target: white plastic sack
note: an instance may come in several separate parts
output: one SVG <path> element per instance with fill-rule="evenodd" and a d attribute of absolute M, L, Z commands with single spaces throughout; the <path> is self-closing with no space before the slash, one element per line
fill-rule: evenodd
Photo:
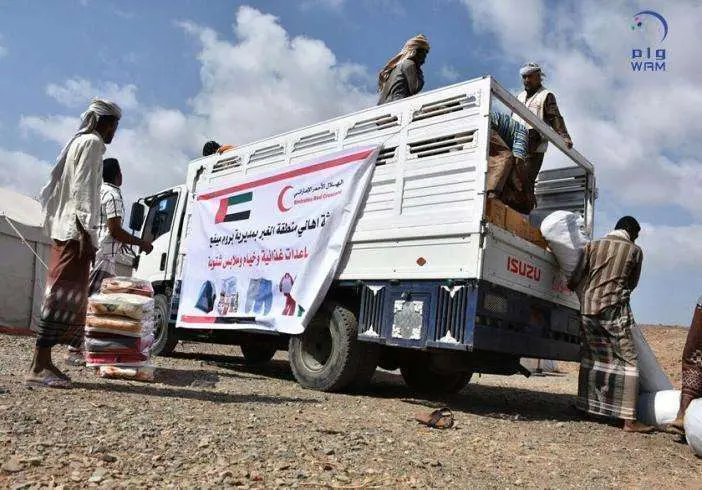
<path fill-rule="evenodd" d="M 663 371 L 640 328 L 637 325 L 632 327 L 632 334 L 635 346 L 638 356 L 639 378 L 639 391 L 652 393 L 669 390 L 673 390 L 673 386 L 669 378 Z"/>
<path fill-rule="evenodd" d="M 662 429 L 676 418 L 679 409 L 681 393 L 679 390 L 667 390 L 655 392 L 643 392 L 639 394 L 639 398 L 637 404 L 637 419 L 646 424 Z"/>
<path fill-rule="evenodd" d="M 547 216 L 541 223 L 540 230 L 550 247 L 567 279 L 569 279 L 577 266 L 584 247 L 590 241 L 586 233 L 584 220 L 579 214 L 566 211 L 555 211 Z"/>
<path fill-rule="evenodd" d="M 691 402 L 685 413 L 684 422 L 685 434 L 688 444 L 696 454 L 698 456 L 702 457 L 702 399 L 696 399 Z"/>

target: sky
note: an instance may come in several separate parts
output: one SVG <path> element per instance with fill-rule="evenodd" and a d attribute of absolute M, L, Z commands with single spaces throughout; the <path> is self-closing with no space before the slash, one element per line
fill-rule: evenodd
<path fill-rule="evenodd" d="M 423 32 L 432 46 L 424 68 L 427 90 L 488 74 L 515 93 L 519 88 L 519 66 L 533 60 L 544 67 L 547 87 L 555 93 L 576 148 L 595 165 L 598 187 L 596 235 L 605 234 L 621 215 L 630 214 L 641 220 L 644 263 L 641 281 L 631 301 L 638 322 L 688 325 L 696 299 L 702 294 L 702 65 L 697 51 L 702 43 L 702 2 L 529 0 L 301 0 L 297 1 L 105 0 L 0 0 L 0 185 L 36 197 L 62 147 L 77 127 L 80 114 L 95 95 L 117 100 L 125 113 L 116 137 L 105 155 L 118 157 L 123 167 L 125 200 L 130 200 L 183 182 L 188 161 L 200 154 L 204 140 L 241 144 L 374 105 L 376 73 L 408 38 Z M 665 71 L 645 72 L 631 70 L 632 50 L 665 50 Z M 636 23 L 635 13 L 651 9 L 666 19 L 667 35 L 659 18 L 644 13 Z M 547 156 L 547 164 L 558 156 L 553 148 Z"/>

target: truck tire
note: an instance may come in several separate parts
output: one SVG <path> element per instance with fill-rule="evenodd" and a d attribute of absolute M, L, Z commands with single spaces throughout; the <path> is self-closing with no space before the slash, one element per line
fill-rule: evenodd
<path fill-rule="evenodd" d="M 356 374 L 350 385 L 353 390 L 360 390 L 368 386 L 378 366 L 380 355 L 380 345 L 357 341 L 358 347 L 360 351 L 360 357 Z"/>
<path fill-rule="evenodd" d="M 174 330 L 169 324 L 169 304 L 165 295 L 157 294 L 154 297 L 154 342 L 151 349 L 151 356 L 167 356 L 171 354 L 177 345 L 178 341 Z"/>
<path fill-rule="evenodd" d="M 349 309 L 334 302 L 324 304 L 301 335 L 291 337 L 289 343 L 289 360 L 294 377 L 303 387 L 323 391 L 340 391 L 349 385 L 357 376 L 359 364 L 363 357 L 363 346 L 357 340 L 357 321 L 355 316 Z"/>
<path fill-rule="evenodd" d="M 240 346 L 246 364 L 254 366 L 268 363 L 274 356 L 278 349 L 276 344 L 264 341 L 250 341 L 252 342 L 242 343 Z"/>
<path fill-rule="evenodd" d="M 404 362 L 400 368 L 401 373 L 404 380 L 408 387 L 415 391 L 425 394 L 452 394 L 461 391 L 469 382 L 472 376 L 471 372 L 460 372 L 438 373 L 428 369 L 426 363 L 408 362 Z"/>

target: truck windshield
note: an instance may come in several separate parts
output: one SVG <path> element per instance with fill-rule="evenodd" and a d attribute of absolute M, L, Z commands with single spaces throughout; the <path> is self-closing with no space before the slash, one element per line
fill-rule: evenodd
<path fill-rule="evenodd" d="M 145 223 L 144 230 L 142 238 L 148 241 L 155 241 L 158 237 L 170 231 L 178 198 L 178 194 L 173 194 L 162 197 L 158 200 L 151 203 Z"/>

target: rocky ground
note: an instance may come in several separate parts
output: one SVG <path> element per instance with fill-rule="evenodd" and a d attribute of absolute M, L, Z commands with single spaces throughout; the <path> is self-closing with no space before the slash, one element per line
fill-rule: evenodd
<path fill-rule="evenodd" d="M 87 369 L 70 368 L 69 372 L 78 386 L 70 391 L 25 388 L 21 380 L 30 359 L 32 339 L 0 335 L 0 487 L 18 488 L 57 487 L 137 488 L 144 487 L 340 487 L 344 488 L 415 487 L 634 487 L 677 488 L 702 486 L 702 466 L 687 446 L 669 434 L 630 435 L 611 425 L 580 420 L 571 408 L 577 384 L 577 367 L 563 364 L 567 375 L 536 378 L 477 376 L 461 394 L 430 401 L 408 391 L 397 374 L 378 371 L 370 388 L 361 394 L 328 394 L 305 390 L 294 382 L 283 352 L 265 369 L 246 368 L 237 348 L 197 344 L 180 345 L 175 358 L 157 358 L 157 381 L 151 384 L 98 379 Z M 679 383 L 679 358 L 686 333 L 683 328 L 647 329 L 647 336 L 675 383 Z M 413 414 L 439 406 L 451 406 L 457 420 L 451 430 L 432 430 L 413 422 Z"/>

